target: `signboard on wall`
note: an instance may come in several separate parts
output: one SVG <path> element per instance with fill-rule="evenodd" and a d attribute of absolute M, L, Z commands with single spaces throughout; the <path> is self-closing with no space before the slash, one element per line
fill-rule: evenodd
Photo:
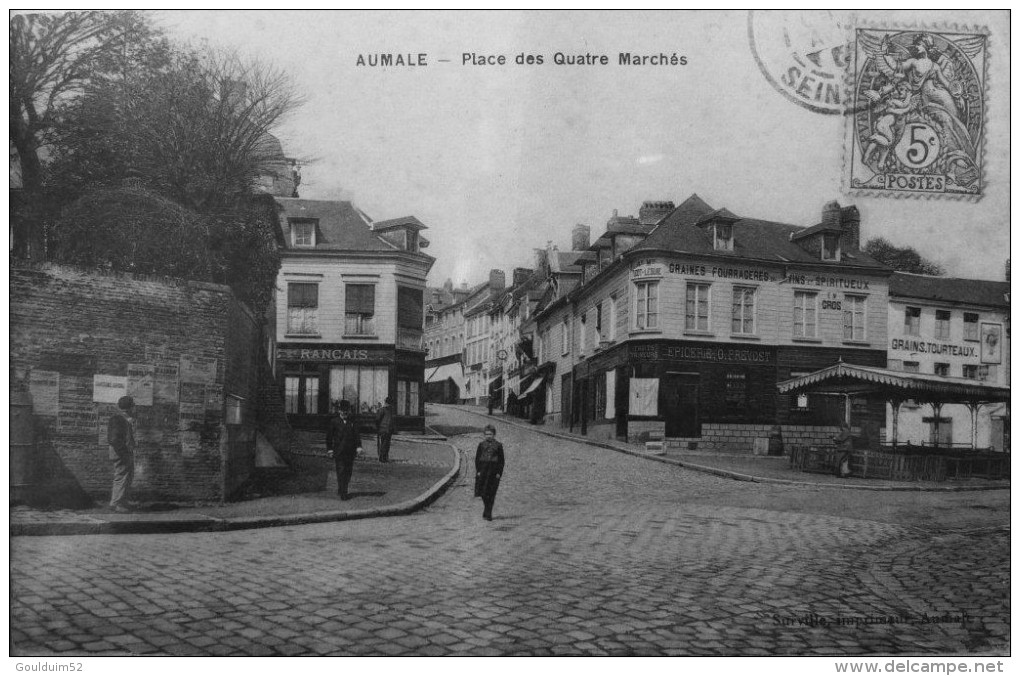
<path fill-rule="evenodd" d="M 58 415 L 59 389 L 60 374 L 54 371 L 32 370 L 29 377 L 29 389 L 33 402 L 33 411 L 36 415 L 53 416 Z"/>

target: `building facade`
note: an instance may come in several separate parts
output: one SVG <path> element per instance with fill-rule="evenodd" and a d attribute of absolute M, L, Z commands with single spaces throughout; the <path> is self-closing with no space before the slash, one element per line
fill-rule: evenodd
<path fill-rule="evenodd" d="M 287 418 L 295 428 L 324 429 L 333 403 L 347 399 L 362 420 L 370 420 L 388 396 L 393 399 L 398 429 L 424 429 L 424 380 L 425 354 L 423 343 L 425 279 L 435 259 L 420 251 L 427 243 L 420 234 L 426 227 L 413 217 L 374 222 L 349 202 L 279 198 L 281 225 L 285 238 L 276 302 L 276 371 L 284 389 Z"/>
<path fill-rule="evenodd" d="M 975 380 L 990 385 L 1009 387 L 1010 345 L 1009 283 L 896 273 L 890 278 L 888 366 L 891 370 L 935 375 L 953 379 Z M 1009 407 L 1003 403 L 973 408 L 965 404 L 945 404 L 937 412 L 930 403 L 910 400 L 900 404 L 895 442 L 899 444 L 932 445 L 937 440 L 940 446 L 970 446 L 972 441 L 980 448 L 991 448 L 1001 451 L 1009 448 Z M 892 406 L 887 404 L 886 441 L 892 442 Z"/>
<path fill-rule="evenodd" d="M 538 313 L 539 361 L 544 367 L 551 421 L 590 436 L 636 441 L 659 436 L 677 444 L 748 452 L 778 424 L 790 438 L 808 439 L 813 432 L 827 437 L 842 418 L 846 402 L 820 396 L 790 398 L 776 395 L 776 382 L 842 361 L 864 365 L 885 366 L 889 270 L 860 251 L 860 220 L 856 208 L 826 204 L 821 222 L 809 228 L 738 217 L 725 209 L 715 210 L 694 195 L 676 208 L 665 202 L 646 203 L 639 219 L 611 219 L 607 232 L 591 246 L 592 255 L 580 258 L 585 283 L 543 307 Z M 854 401 L 855 417 L 866 434 L 878 435 L 885 419 L 881 404 Z"/>

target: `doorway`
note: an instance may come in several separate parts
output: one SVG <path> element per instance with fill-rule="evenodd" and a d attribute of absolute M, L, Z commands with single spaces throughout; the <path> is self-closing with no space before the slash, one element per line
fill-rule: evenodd
<path fill-rule="evenodd" d="M 700 373 L 668 373 L 663 380 L 662 401 L 662 412 L 665 419 L 665 437 L 695 438 L 701 436 L 699 403 Z"/>

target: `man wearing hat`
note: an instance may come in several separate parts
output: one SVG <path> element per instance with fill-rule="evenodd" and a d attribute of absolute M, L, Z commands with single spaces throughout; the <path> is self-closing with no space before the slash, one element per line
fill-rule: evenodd
<path fill-rule="evenodd" d="M 376 415 L 377 431 L 377 441 L 378 457 L 380 462 L 384 463 L 388 462 L 391 440 L 395 427 L 392 406 L 392 397 L 386 396 L 385 402 Z"/>
<path fill-rule="evenodd" d="M 134 477 L 134 454 L 136 446 L 134 430 L 135 425 L 133 397 L 123 396 L 118 401 L 118 412 L 111 416 L 108 425 L 109 458 L 113 461 L 114 475 L 110 505 L 116 512 L 128 512 L 127 497 Z"/>
<path fill-rule="evenodd" d="M 362 452 L 360 436 L 351 415 L 351 404 L 346 400 L 341 400 L 333 403 L 338 414 L 330 420 L 326 437 L 327 455 L 334 459 L 337 477 L 338 491 L 341 500 L 347 500 L 351 497 L 347 491 L 353 471 L 354 459 Z"/>

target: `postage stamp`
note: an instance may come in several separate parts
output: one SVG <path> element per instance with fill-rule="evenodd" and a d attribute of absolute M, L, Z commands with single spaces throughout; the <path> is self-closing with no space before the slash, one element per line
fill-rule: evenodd
<path fill-rule="evenodd" d="M 847 118 L 845 182 L 849 192 L 874 195 L 931 196 L 977 199 L 983 195 L 984 179 L 982 160 L 987 102 L 986 97 L 987 31 L 869 28 L 859 27 L 854 30 L 851 88 L 852 105 Z"/>

